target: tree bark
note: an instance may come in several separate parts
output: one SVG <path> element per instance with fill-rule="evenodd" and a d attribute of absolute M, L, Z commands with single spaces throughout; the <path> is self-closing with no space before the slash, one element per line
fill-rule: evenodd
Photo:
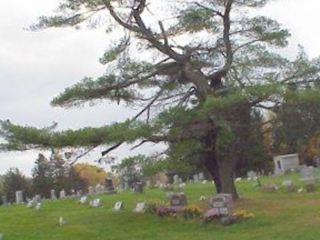
<path fill-rule="evenodd" d="M 236 199 L 238 198 L 238 193 L 237 193 L 233 177 L 236 164 L 237 161 L 233 158 L 230 158 L 230 160 L 219 160 L 216 153 L 216 147 L 217 129 L 213 129 L 215 130 L 210 131 L 206 137 L 203 142 L 205 146 L 206 151 L 204 154 L 204 164 L 210 174 L 214 180 L 217 193 L 225 193 L 232 194 L 233 198 Z"/>

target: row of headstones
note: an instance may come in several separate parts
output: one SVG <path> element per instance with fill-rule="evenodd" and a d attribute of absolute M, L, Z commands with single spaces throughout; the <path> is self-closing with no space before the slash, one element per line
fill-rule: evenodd
<path fill-rule="evenodd" d="M 300 180 L 306 182 L 315 182 L 319 177 L 316 173 L 317 170 L 312 166 L 302 166 L 300 170 Z M 247 180 L 257 180 L 260 176 L 259 174 L 254 171 L 248 171 L 247 174 Z M 239 177 L 238 179 L 240 179 Z"/>
<path fill-rule="evenodd" d="M 193 175 L 193 179 L 192 179 L 194 183 L 202 182 L 202 181 L 206 180 L 205 177 L 204 173 L 203 172 L 199 172 L 201 173 L 195 174 Z M 173 176 L 173 183 L 175 184 L 179 184 L 183 183 L 183 182 L 182 178 L 178 177 L 180 176 L 176 174 L 176 175 Z"/>
<path fill-rule="evenodd" d="M 88 194 L 91 195 L 101 194 L 106 193 L 111 191 L 109 189 L 109 191 L 104 188 L 103 186 L 98 184 L 95 188 L 91 186 L 88 189 Z M 72 195 L 68 196 L 65 190 L 61 190 L 59 193 L 59 199 L 65 199 L 69 197 L 81 197 L 83 195 L 82 191 L 71 191 Z M 23 191 L 21 190 L 19 190 L 15 192 L 15 199 L 16 204 L 23 204 L 24 202 Z M 58 198 L 54 189 L 53 188 L 50 192 L 50 198 L 51 200 L 55 200 L 58 199 Z M 5 197 L 3 197 L 1 201 L 5 204 L 7 204 L 7 201 Z M 39 199 L 40 198 L 41 200 L 41 196 L 40 195 L 36 195 L 35 198 Z M 27 202 L 30 201 L 29 199 Z"/>
<path fill-rule="evenodd" d="M 88 201 L 88 196 L 82 196 L 79 201 L 82 205 L 83 204 L 89 203 L 90 206 L 95 208 L 102 207 L 101 201 L 99 198 Z M 138 212 L 136 213 L 143 212 L 144 212 L 146 208 L 146 203 L 144 202 L 139 202 L 134 209 L 133 212 Z M 113 210 L 115 211 L 119 211 L 124 209 L 124 203 L 121 201 L 117 201 L 114 205 Z"/>

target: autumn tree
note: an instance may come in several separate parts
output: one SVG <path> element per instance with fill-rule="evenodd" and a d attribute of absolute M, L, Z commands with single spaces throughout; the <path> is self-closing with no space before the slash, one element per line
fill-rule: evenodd
<path fill-rule="evenodd" d="M 94 186 L 98 184 L 104 184 L 105 181 L 107 177 L 107 173 L 102 169 L 99 167 L 85 163 L 79 163 L 75 165 L 74 168 L 77 174 L 85 181 L 88 186 Z"/>
<path fill-rule="evenodd" d="M 259 16 L 255 10 L 264 7 L 270 0 L 197 0 L 191 1 L 121 0 L 63 0 L 59 7 L 57 15 L 50 17 L 41 17 L 39 22 L 30 28 L 34 30 L 51 27 L 74 27 L 81 28 L 85 23 L 106 28 L 108 35 L 117 32 L 119 37 L 110 41 L 110 45 L 99 61 L 106 66 L 106 73 L 96 79 L 88 77 L 68 88 L 52 100 L 52 106 L 73 107 L 89 102 L 95 102 L 103 99 L 130 106 L 140 106 L 141 110 L 133 117 L 123 122 L 97 128 L 88 127 L 78 130 L 56 131 L 52 128 L 39 129 L 19 126 L 7 121 L 2 121 L 1 134 L 7 143 L 2 146 L 6 149 L 25 149 L 37 147 L 84 147 L 109 146 L 102 152 L 104 156 L 124 143 L 140 145 L 149 142 L 158 143 L 162 142 L 172 145 L 171 151 L 181 152 L 181 160 L 186 154 L 195 156 L 198 163 L 205 167 L 214 179 L 217 191 L 237 195 L 233 179 L 234 172 L 249 136 L 250 128 L 261 128 L 260 123 L 253 126 L 249 124 L 253 111 L 264 109 L 271 110 L 280 105 L 289 85 L 293 83 L 301 85 L 298 95 L 306 90 L 303 86 L 306 81 L 310 83 L 318 79 L 319 61 L 307 59 L 302 51 L 295 60 L 290 60 L 281 55 L 279 49 L 287 47 L 289 32 L 281 27 L 279 23 L 266 16 Z M 303 101 L 309 101 L 304 96 Z"/>

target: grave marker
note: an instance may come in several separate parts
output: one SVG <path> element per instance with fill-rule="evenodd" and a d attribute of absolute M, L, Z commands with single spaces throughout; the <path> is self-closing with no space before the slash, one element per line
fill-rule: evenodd
<path fill-rule="evenodd" d="M 123 202 L 121 201 L 119 201 L 115 203 L 113 210 L 118 212 L 119 211 L 123 209 Z"/>
<path fill-rule="evenodd" d="M 133 212 L 138 213 L 144 213 L 146 209 L 146 203 L 144 202 L 139 202 L 141 203 L 137 203 L 136 207 L 133 211 Z"/>
<path fill-rule="evenodd" d="M 20 191 L 16 191 L 15 195 L 16 197 L 16 204 L 22 204 L 23 202 L 23 193 L 20 189 Z"/>

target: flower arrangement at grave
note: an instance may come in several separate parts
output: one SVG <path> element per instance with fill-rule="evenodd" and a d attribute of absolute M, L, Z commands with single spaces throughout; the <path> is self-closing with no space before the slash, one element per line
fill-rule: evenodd
<path fill-rule="evenodd" d="M 162 201 L 156 200 L 152 200 L 147 202 L 146 212 L 149 213 L 153 214 L 157 214 L 158 207 L 159 208 L 164 207 L 168 207 L 166 203 Z"/>
<path fill-rule="evenodd" d="M 201 216 L 203 212 L 203 209 L 200 207 L 196 205 L 191 205 L 187 207 L 183 210 L 183 212 L 182 213 L 184 218 L 187 219 L 193 219 Z"/>
<path fill-rule="evenodd" d="M 156 213 L 159 217 L 177 217 L 177 210 L 171 207 L 163 206 L 157 208 Z"/>
<path fill-rule="evenodd" d="M 255 217 L 256 216 L 252 213 L 245 210 L 237 210 L 239 211 L 235 211 L 232 215 L 233 218 L 238 221 L 243 220 L 245 220 L 250 219 Z"/>

